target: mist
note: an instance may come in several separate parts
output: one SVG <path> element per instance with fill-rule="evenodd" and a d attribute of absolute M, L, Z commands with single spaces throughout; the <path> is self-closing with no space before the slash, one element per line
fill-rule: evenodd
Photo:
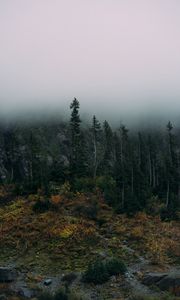
<path fill-rule="evenodd" d="M 109 119 L 114 123 L 122 121 L 131 124 L 140 120 L 154 122 L 154 119 L 161 120 L 178 120 L 180 108 L 180 86 L 179 82 L 180 74 L 180 3 L 176 0 L 138 0 L 134 1 L 108 0 L 74 1 L 70 0 L 52 1 L 35 0 L 31 1 L 15 0 L 0 0 L 0 38 L 1 42 L 0 59 L 0 110 L 1 118 L 6 119 L 25 117 L 29 115 L 43 116 L 58 114 L 69 117 L 69 104 L 75 96 L 80 101 L 82 117 L 89 119 L 92 114 L 96 114 L 99 119 Z"/>

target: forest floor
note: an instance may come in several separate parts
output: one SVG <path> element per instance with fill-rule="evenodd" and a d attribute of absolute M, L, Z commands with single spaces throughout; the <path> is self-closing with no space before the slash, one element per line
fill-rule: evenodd
<path fill-rule="evenodd" d="M 39 199 L 37 195 L 30 195 L 26 197 L 18 197 L 7 204 L 2 200 L 0 206 L 0 266 L 6 266 L 15 267 L 19 274 L 19 282 L 26 282 L 27 289 L 45 288 L 43 283 L 46 278 L 51 278 L 52 284 L 47 289 L 57 289 L 64 274 L 68 274 L 72 272 L 76 273 L 76 280 L 71 284 L 71 288 L 85 295 L 83 299 L 132 299 L 151 299 L 141 297 L 158 295 L 156 299 L 161 299 L 161 292 L 147 288 L 141 282 L 142 277 L 149 272 L 162 272 L 180 268 L 180 230 L 179 223 L 174 221 L 168 222 L 162 222 L 158 216 L 153 217 L 141 212 L 130 218 L 125 215 L 118 215 L 100 198 L 97 204 L 93 195 L 80 193 L 76 193 L 73 197 L 68 198 L 57 195 L 51 196 L 51 208 L 43 212 L 34 211 L 33 207 Z M 98 259 L 105 260 L 110 257 L 117 257 L 125 262 L 127 266 L 127 274 L 112 277 L 107 283 L 97 286 L 83 283 L 78 279 L 87 267 L 89 262 Z M 0 292 L 9 288 L 4 284 L 0 284 Z M 10 296 L 7 299 L 19 299 Z M 135 296 L 136 292 L 139 296 Z"/>

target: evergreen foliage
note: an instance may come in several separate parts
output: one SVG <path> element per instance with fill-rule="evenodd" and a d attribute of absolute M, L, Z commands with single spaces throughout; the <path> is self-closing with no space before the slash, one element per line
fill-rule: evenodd
<path fill-rule="evenodd" d="M 180 129 L 175 127 L 169 121 L 164 131 L 157 128 L 130 132 L 123 123 L 118 130 L 112 129 L 108 121 L 104 121 L 102 128 L 100 123 L 94 114 L 90 128 L 81 127 L 81 120 L 79 112 L 80 106 L 79 102 L 75 97 L 70 105 L 71 115 L 69 123 L 48 122 L 25 124 L 18 124 L 1 125 L 0 132 L 0 184 L 13 184 L 15 193 L 23 194 L 36 193 L 38 189 L 42 190 L 44 195 L 49 195 L 52 186 L 59 186 L 68 181 L 71 185 L 72 191 L 93 192 L 99 188 L 106 202 L 114 207 L 117 212 L 125 212 L 131 215 L 140 210 L 149 209 L 149 199 L 158 199 L 157 205 L 164 207 L 161 212 L 162 219 L 177 218 L 180 205 Z M 47 203 L 38 202 L 34 208 L 37 212 L 45 209 Z"/>
<path fill-rule="evenodd" d="M 76 176 L 82 176 L 84 172 L 84 144 L 85 146 L 83 134 L 80 129 L 80 125 L 81 121 L 79 114 L 79 109 L 80 105 L 78 100 L 75 97 L 70 106 L 71 111 L 72 109 L 70 123 L 71 135 L 70 139 L 71 137 L 70 166 L 70 170 L 73 177 Z"/>
<path fill-rule="evenodd" d="M 109 275 L 106 267 L 104 263 L 100 260 L 96 260 L 94 263 L 90 263 L 83 277 L 83 281 L 92 283 L 97 284 L 101 284 L 109 280 Z"/>
<path fill-rule="evenodd" d="M 106 263 L 106 267 L 108 272 L 110 276 L 114 275 L 125 274 L 125 273 L 127 270 L 126 266 L 124 262 L 117 258 L 114 258 L 110 260 Z"/>
<path fill-rule="evenodd" d="M 87 269 L 85 273 L 84 272 L 83 280 L 86 282 L 88 282 L 96 284 L 101 284 L 109 280 L 110 276 L 115 275 L 123 274 L 127 271 L 126 266 L 123 261 L 120 260 L 116 258 L 113 258 L 109 260 L 105 262 L 104 262 L 99 259 L 97 259 L 93 264 L 92 262 L 89 264 Z"/>

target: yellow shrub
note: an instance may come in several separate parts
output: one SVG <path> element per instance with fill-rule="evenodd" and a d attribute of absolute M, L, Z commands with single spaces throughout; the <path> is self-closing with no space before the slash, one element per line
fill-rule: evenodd
<path fill-rule="evenodd" d="M 154 264 L 161 264 L 168 260 L 166 253 L 167 247 L 167 240 L 163 238 L 160 239 L 156 236 L 151 236 L 150 238 L 149 236 L 147 243 L 146 242 L 146 247 L 148 251 L 149 253 L 150 251 L 151 262 Z"/>
<path fill-rule="evenodd" d="M 147 222 L 149 218 L 148 217 L 146 213 L 144 212 L 138 212 L 135 217 L 135 219 L 136 219 L 138 223 L 143 223 Z"/>
<path fill-rule="evenodd" d="M 141 226 L 137 226 L 133 228 L 131 232 L 131 238 L 136 239 L 142 239 L 144 236 L 144 228 Z"/>
<path fill-rule="evenodd" d="M 63 199 L 63 197 L 59 195 L 53 195 L 52 194 L 51 199 L 52 204 L 57 205 L 61 203 Z"/>

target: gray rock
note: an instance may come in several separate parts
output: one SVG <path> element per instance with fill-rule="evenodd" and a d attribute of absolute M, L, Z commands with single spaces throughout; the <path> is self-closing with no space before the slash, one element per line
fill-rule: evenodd
<path fill-rule="evenodd" d="M 6 267 L 0 267 L 0 282 L 2 283 L 7 282 L 11 282 L 15 280 L 17 275 L 17 273 L 14 269 Z"/>
<path fill-rule="evenodd" d="M 176 271 L 178 272 L 164 273 L 150 273 L 145 276 L 143 282 L 146 285 L 151 286 L 149 285 L 154 285 L 158 287 L 159 289 L 163 291 L 167 291 L 171 292 L 176 296 L 180 296 L 180 271 Z"/>
<path fill-rule="evenodd" d="M 169 275 L 163 278 L 163 279 L 158 282 L 158 286 L 161 290 L 165 291 L 167 290 L 171 292 L 177 296 L 180 296 L 180 272 L 173 272 L 175 273 L 167 274 Z"/>
<path fill-rule="evenodd" d="M 52 279 L 47 279 L 44 281 L 44 285 L 49 286 L 51 283 L 52 285 Z"/>
<path fill-rule="evenodd" d="M 143 279 L 143 284 L 148 285 L 148 286 L 155 285 L 161 280 L 169 274 L 167 273 L 149 273 L 145 275 Z"/>
<path fill-rule="evenodd" d="M 33 298 L 36 294 L 35 291 L 31 290 L 26 287 L 23 287 L 17 291 L 17 294 L 22 297 L 28 298 L 29 299 Z"/>

